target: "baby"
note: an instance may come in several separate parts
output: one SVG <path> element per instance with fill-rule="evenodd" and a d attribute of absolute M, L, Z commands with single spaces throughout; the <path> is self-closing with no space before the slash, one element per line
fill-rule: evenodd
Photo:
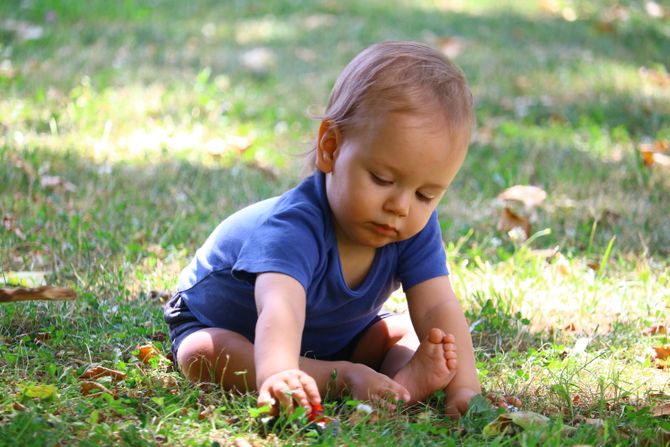
<path fill-rule="evenodd" d="M 321 396 L 347 393 L 356 399 L 386 399 L 418 402 L 443 389 L 446 393 L 447 413 L 456 418 L 467 410 L 469 400 L 480 392 L 468 324 L 450 283 L 436 208 L 459 170 L 466 155 L 474 120 L 472 96 L 462 71 L 439 52 L 423 44 L 411 42 L 388 42 L 371 46 L 355 57 L 338 77 L 321 121 L 312 161 L 314 172 L 283 195 L 256 203 L 228 217 L 213 232 L 180 276 L 178 292 L 165 307 L 174 357 L 184 374 L 192 381 L 214 381 L 231 390 L 257 390 L 259 403 L 277 409 L 320 404 Z M 410 316 L 382 311 L 383 302 L 401 285 L 406 295 Z"/>

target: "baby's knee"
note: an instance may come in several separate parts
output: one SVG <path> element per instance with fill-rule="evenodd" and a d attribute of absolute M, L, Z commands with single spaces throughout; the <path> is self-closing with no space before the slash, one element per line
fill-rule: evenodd
<path fill-rule="evenodd" d="M 213 361 L 215 357 L 213 351 L 213 344 L 210 337 L 202 331 L 197 331 L 185 338 L 178 347 L 176 355 L 178 365 L 186 377 L 195 382 L 210 380 L 212 376 L 211 372 L 214 368 Z"/>

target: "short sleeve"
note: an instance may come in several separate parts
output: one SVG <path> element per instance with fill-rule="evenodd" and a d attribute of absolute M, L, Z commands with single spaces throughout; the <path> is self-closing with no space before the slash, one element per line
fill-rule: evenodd
<path fill-rule="evenodd" d="M 268 272 L 282 273 L 290 276 L 297 280 L 307 290 L 319 261 L 322 242 L 320 226 L 320 218 L 317 212 L 308 208 L 293 207 L 271 215 L 265 222 L 261 223 L 245 241 L 232 268 L 232 274 L 235 278 L 249 283 L 253 285 L 258 274 Z"/>
<path fill-rule="evenodd" d="M 402 244 L 399 253 L 397 274 L 405 290 L 434 277 L 448 275 L 448 269 L 446 263 L 446 257 L 437 212 L 433 212 L 428 222 L 422 231 Z"/>

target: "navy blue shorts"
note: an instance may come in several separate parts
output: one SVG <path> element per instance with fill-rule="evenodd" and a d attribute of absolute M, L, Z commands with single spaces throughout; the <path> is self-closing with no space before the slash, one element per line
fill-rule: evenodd
<path fill-rule="evenodd" d="M 189 335 L 199 330 L 211 327 L 200 322 L 190 310 L 181 295 L 177 293 L 167 302 L 164 308 L 164 317 L 169 329 L 169 336 L 172 342 L 171 350 L 173 355 L 174 363 L 177 364 L 177 351 L 182 341 Z M 378 322 L 396 314 L 385 311 L 380 311 L 365 327 L 362 331 L 357 334 L 344 348 L 332 355 L 318 357 L 319 360 L 337 361 L 340 360 L 350 360 L 354 350 L 363 334 L 371 327 Z M 308 353 L 302 354 L 311 358 L 318 358 Z"/>

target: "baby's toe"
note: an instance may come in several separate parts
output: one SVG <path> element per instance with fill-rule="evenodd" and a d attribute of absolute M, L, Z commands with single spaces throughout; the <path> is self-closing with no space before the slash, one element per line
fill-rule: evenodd
<path fill-rule="evenodd" d="M 429 333 L 428 340 L 432 343 L 437 344 L 442 343 L 445 335 L 443 331 L 437 328 L 432 328 Z"/>
<path fill-rule="evenodd" d="M 446 363 L 449 370 L 452 371 L 456 369 L 458 365 L 458 360 L 455 358 L 451 358 L 453 359 L 447 359 L 447 361 Z"/>

